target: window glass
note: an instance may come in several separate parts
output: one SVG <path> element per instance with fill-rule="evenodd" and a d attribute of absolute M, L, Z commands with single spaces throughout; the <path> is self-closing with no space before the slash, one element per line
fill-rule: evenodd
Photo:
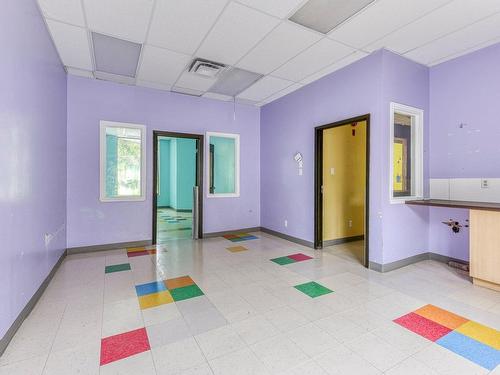
<path fill-rule="evenodd" d="M 208 172 L 209 178 L 209 196 L 239 196 L 239 136 L 234 134 L 208 133 L 208 149 L 209 153 L 208 158 L 209 168 Z"/>
<path fill-rule="evenodd" d="M 101 130 L 101 137 L 104 137 L 104 142 L 101 142 L 103 160 L 101 160 L 103 172 L 101 187 L 101 200 L 116 200 L 139 199 L 144 197 L 143 186 L 143 149 L 144 145 L 143 138 L 143 131 L 142 127 L 124 126 L 125 127 L 103 123 Z"/>
<path fill-rule="evenodd" d="M 394 120 L 393 159 L 393 193 L 395 197 L 402 196 L 408 196 L 412 195 L 412 170 L 413 150 L 414 148 L 412 144 L 412 125 L 413 121 L 412 116 L 398 113 L 394 113 Z"/>
<path fill-rule="evenodd" d="M 390 199 L 391 203 L 404 203 L 405 200 L 414 199 L 421 199 L 423 195 L 423 127 L 424 111 L 420 109 L 397 103 L 391 103 L 390 144 Z"/>

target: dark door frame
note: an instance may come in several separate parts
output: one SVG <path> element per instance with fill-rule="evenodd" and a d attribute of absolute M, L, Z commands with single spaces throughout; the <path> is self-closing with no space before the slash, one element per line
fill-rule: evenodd
<path fill-rule="evenodd" d="M 315 127 L 315 175 L 314 198 L 315 202 L 314 211 L 314 245 L 315 249 L 321 249 L 323 246 L 323 195 L 322 191 L 323 179 L 323 131 L 327 129 L 348 125 L 357 122 L 366 121 L 366 180 L 365 203 L 365 224 L 364 239 L 365 243 L 364 260 L 364 266 L 369 268 L 369 225 L 370 221 L 369 212 L 369 187 L 370 177 L 369 173 L 370 159 L 370 113 L 360 116 L 347 119 L 321 126 Z"/>
<path fill-rule="evenodd" d="M 152 243 L 156 245 L 157 235 L 157 183 L 158 161 L 158 137 L 167 137 L 182 138 L 195 139 L 197 143 L 196 183 L 199 188 L 198 191 L 198 238 L 203 238 L 203 197 L 204 193 L 203 184 L 204 150 L 204 135 L 153 130 L 153 179 L 152 200 L 153 204 L 152 225 L 153 228 Z"/>

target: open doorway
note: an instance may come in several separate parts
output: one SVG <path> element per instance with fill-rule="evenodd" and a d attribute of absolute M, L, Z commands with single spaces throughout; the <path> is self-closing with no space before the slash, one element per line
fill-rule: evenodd
<path fill-rule="evenodd" d="M 173 239 L 202 238 L 202 207 L 203 189 L 202 185 L 203 167 L 203 135 L 153 131 L 153 138 L 154 145 L 153 150 L 153 205 L 153 243 L 163 243 Z"/>
<path fill-rule="evenodd" d="M 356 261 L 368 268 L 369 262 L 369 246 L 368 242 L 369 212 L 369 130 L 370 115 L 364 115 L 315 128 L 315 248 L 327 248 L 333 252 Z"/>

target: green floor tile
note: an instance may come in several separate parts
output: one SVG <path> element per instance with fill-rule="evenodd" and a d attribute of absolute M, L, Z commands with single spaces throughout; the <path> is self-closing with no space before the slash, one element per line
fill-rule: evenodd
<path fill-rule="evenodd" d="M 313 298 L 326 294 L 334 292 L 333 291 L 315 282 L 309 282 L 307 283 L 301 284 L 294 287 L 305 294 Z"/>
<path fill-rule="evenodd" d="M 175 301 L 179 301 L 195 297 L 204 295 L 204 294 L 200 288 L 199 288 L 196 284 L 183 287 L 182 287 L 169 290 L 174 300 Z"/>
<path fill-rule="evenodd" d="M 286 256 L 283 256 L 285 257 L 281 257 L 272 259 L 270 260 L 280 265 L 284 265 L 294 263 L 297 261 L 293 259 Z"/>
<path fill-rule="evenodd" d="M 115 272 L 126 271 L 131 270 L 130 265 L 129 263 L 123 263 L 125 264 L 121 264 L 108 266 L 105 267 L 105 273 L 111 273 Z"/>

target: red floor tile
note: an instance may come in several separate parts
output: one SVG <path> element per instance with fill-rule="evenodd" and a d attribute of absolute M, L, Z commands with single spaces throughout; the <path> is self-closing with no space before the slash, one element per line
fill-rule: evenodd
<path fill-rule="evenodd" d="M 420 335 L 432 341 L 436 341 L 450 332 L 452 331 L 450 329 L 430 320 L 412 312 L 399 318 L 394 320 L 394 322 L 406 328 L 411 331 Z"/>
<path fill-rule="evenodd" d="M 150 350 L 150 346 L 146 330 L 145 328 L 135 330 L 101 339 L 101 353 L 100 366 Z"/>
<path fill-rule="evenodd" d="M 288 259 L 289 258 L 293 259 L 297 261 L 302 261 L 310 259 L 312 259 L 312 257 L 306 255 L 301 253 L 297 253 L 297 254 L 288 255 Z"/>
<path fill-rule="evenodd" d="M 146 250 L 142 251 L 138 251 L 132 252 L 127 253 L 128 257 L 135 257 L 140 256 L 149 255 L 151 254 L 147 251 Z"/>

